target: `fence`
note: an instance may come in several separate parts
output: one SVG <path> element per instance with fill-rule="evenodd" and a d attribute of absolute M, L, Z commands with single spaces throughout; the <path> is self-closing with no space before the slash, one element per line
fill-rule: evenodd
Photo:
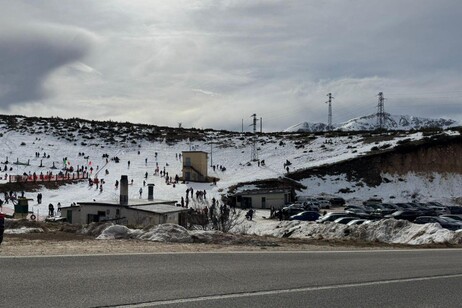
<path fill-rule="evenodd" d="M 76 180 L 88 179 L 90 173 L 86 172 L 80 172 L 76 173 L 71 173 L 51 175 L 9 175 L 9 183 L 18 182 L 52 182 Z"/>

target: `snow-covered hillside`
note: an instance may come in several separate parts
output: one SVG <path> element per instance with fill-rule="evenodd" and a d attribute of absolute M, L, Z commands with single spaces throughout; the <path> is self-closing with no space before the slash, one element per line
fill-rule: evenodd
<path fill-rule="evenodd" d="M 86 122 L 78 120 L 19 119 L 0 122 L 0 148 L 2 155 L 0 162 L 10 162 L 2 167 L 2 183 L 7 183 L 6 175 L 37 174 L 51 172 L 56 174 L 63 165 L 63 158 L 67 158 L 67 166 L 94 168 L 92 175 L 105 180 L 102 192 L 89 187 L 86 181 L 53 189 L 42 188 L 34 193 L 26 192 L 26 196 L 35 200 L 31 202 L 33 211 L 41 217 L 46 216 L 48 203 L 67 206 L 74 202 L 98 200 L 118 200 L 120 194 L 113 184 L 124 174 L 134 181 L 129 190 L 130 198 L 139 198 L 139 189 L 143 188 L 142 198 L 147 198 L 147 189 L 143 185 L 143 181 L 155 184 L 155 199 L 166 200 L 179 200 L 189 186 L 197 190 L 207 190 L 207 197 L 219 199 L 231 186 L 244 182 L 286 177 L 286 171 L 283 165 L 286 160 L 291 161 L 290 172 L 337 162 L 367 154 L 372 148 L 393 147 L 403 140 L 419 140 L 424 138 L 423 133 L 397 134 L 382 141 L 368 142 L 360 135 L 335 137 L 319 136 L 309 138 L 305 135 L 283 134 L 259 134 L 257 144 L 258 158 L 266 161 L 264 166 L 251 161 L 251 135 L 228 132 L 166 129 L 152 126 L 124 126 L 120 123 L 106 122 Z M 390 176 L 390 182 L 373 188 L 348 181 L 340 176 L 336 177 L 311 178 L 298 181 L 308 188 L 300 194 L 319 195 L 325 194 L 342 196 L 352 200 L 359 199 L 363 200 L 378 195 L 389 201 L 409 201 L 414 192 L 418 192 L 421 200 L 438 200 L 448 203 L 460 195 L 461 176 L 456 173 L 430 177 L 409 174 L 405 185 L 403 179 Z M 209 175 L 220 178 L 216 185 L 209 183 L 191 183 L 167 185 L 164 178 L 153 174 L 157 165 L 171 176 L 181 175 L 182 163 L 177 154 L 190 149 L 210 152 L 210 165 L 227 167 L 223 173 L 219 168 L 209 168 Z M 35 198 L 38 192 L 43 193 L 43 203 L 38 205 Z M 121 159 L 119 163 L 103 158 L 103 154 Z M 12 211 L 12 205 L 3 206 L 4 211 Z M 205 206 L 193 200 L 191 205 L 199 207 Z M 458 131 L 446 131 L 450 135 L 459 135 Z M 53 164 L 59 169 L 52 169 Z M 29 165 L 22 164 L 29 161 Z"/>
<path fill-rule="evenodd" d="M 460 125 L 460 124 L 453 120 L 447 119 L 434 119 L 418 117 L 406 115 L 392 115 L 387 113 L 385 116 L 385 120 L 383 128 L 387 130 L 403 130 L 407 131 L 412 130 L 416 130 L 424 128 L 432 128 L 436 127 L 444 129 L 455 126 Z M 370 131 L 378 129 L 377 120 L 377 114 L 372 114 L 370 115 L 364 116 L 352 119 L 342 123 L 333 124 L 333 129 L 343 131 Z M 326 131 L 327 124 L 321 123 L 315 123 L 303 122 L 285 129 L 285 132 L 319 132 Z"/>
<path fill-rule="evenodd" d="M 75 119 L 71 120 L 0 117 L 0 150 L 4 157 L 0 157 L 2 170 L 0 183 L 7 183 L 8 175 L 37 174 L 51 172 L 55 174 L 65 166 L 94 168 L 91 176 L 106 180 L 102 191 L 89 186 L 86 181 L 61 186 L 57 189 L 40 188 L 33 192 L 26 191 L 25 196 L 32 199 L 30 208 L 41 220 L 48 214 L 48 204 L 67 206 L 74 202 L 91 201 L 119 201 L 119 191 L 113 184 L 125 174 L 134 182 L 129 188 L 129 198 L 139 199 L 139 189 L 143 188 L 142 198 L 147 199 L 147 190 L 143 182 L 155 184 L 154 199 L 159 200 L 179 200 L 188 188 L 207 191 L 208 201 L 215 197 L 218 201 L 233 185 L 267 179 L 282 178 L 288 176 L 283 165 L 286 160 L 291 161 L 290 172 L 331 164 L 365 155 L 378 148 L 390 149 L 403 142 L 416 141 L 425 138 L 422 133 L 397 134 L 372 137 L 373 141 L 359 134 L 335 137 L 288 134 L 264 134 L 258 136 L 257 144 L 258 158 L 266 161 L 264 166 L 250 160 L 251 156 L 252 135 L 220 131 L 178 130 L 145 125 L 108 122 L 93 122 Z M 387 181 L 375 187 L 370 187 L 364 183 L 350 180 L 343 175 L 329 176 L 313 176 L 299 180 L 307 189 L 297 192 L 303 195 L 344 197 L 351 204 L 373 197 L 379 197 L 386 201 L 394 202 L 415 200 L 428 201 L 440 201 L 449 205 L 461 196 L 462 175 L 457 173 L 433 174 L 409 174 L 404 175 L 383 174 Z M 234 232 L 250 234 L 321 239 L 332 238 L 412 244 L 443 243 L 460 243 L 461 233 L 445 230 L 435 225 L 417 225 L 394 221 L 383 221 L 364 226 L 349 227 L 335 224 L 320 225 L 302 222 L 279 222 L 262 218 L 269 215 L 265 210 L 261 210 L 254 221 L 243 221 Z M 181 175 L 182 163 L 178 156 L 184 150 L 198 150 L 210 153 L 210 165 L 226 167 L 226 172 L 210 166 L 209 175 L 220 178 L 216 185 L 209 183 L 179 183 L 175 185 L 167 185 L 163 177 L 153 174 L 156 167 L 168 172 L 170 176 Z M 160 227 L 144 235 L 141 230 L 132 231 L 123 228 L 109 229 L 118 233 L 117 238 L 132 237 L 135 231 L 144 240 L 161 240 L 173 236 Z M 190 206 L 200 208 L 211 205 L 206 201 L 191 199 Z M 3 212 L 13 213 L 13 205 L 3 204 Z M 444 135 L 460 136 L 460 132 L 447 130 Z M 37 204 L 36 197 L 39 192 L 43 195 L 43 204 Z M 184 241 L 191 237 L 190 231 L 184 230 Z M 252 184 L 245 184 L 239 189 L 254 188 Z M 106 154 L 109 158 L 118 157 L 120 162 L 105 158 Z"/>

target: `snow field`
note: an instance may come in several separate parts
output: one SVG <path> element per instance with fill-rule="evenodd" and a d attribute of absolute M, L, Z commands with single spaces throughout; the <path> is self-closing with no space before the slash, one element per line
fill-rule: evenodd
<path fill-rule="evenodd" d="M 139 188 L 143 188 L 142 198 L 147 199 L 147 187 L 143 187 L 143 181 L 155 184 L 154 195 L 155 200 L 180 200 L 187 188 L 207 191 L 207 200 L 203 202 L 193 199 L 189 205 L 196 208 L 207 206 L 212 198 L 220 200 L 221 194 L 225 194 L 230 186 L 243 182 L 250 182 L 262 179 L 283 177 L 285 173 L 283 165 L 286 159 L 292 161 L 291 170 L 308 168 L 359 156 L 369 152 L 373 146 L 395 145 L 398 141 L 409 138 L 416 141 L 424 137 L 418 133 L 375 143 L 363 143 L 360 136 L 330 138 L 321 136 L 304 144 L 304 148 L 297 148 L 293 142 L 287 141 L 271 136 L 260 137 L 258 144 L 258 157 L 266 162 L 266 166 L 259 166 L 254 162 L 250 162 L 250 143 L 239 137 L 222 137 L 214 133 L 214 144 L 203 142 L 180 142 L 170 145 L 164 142 L 139 141 L 137 145 L 109 145 L 95 139 L 91 141 L 94 145 L 81 146 L 80 141 L 73 143 L 45 134 L 24 134 L 13 131 L 3 131 L 0 147 L 4 156 L 0 161 L 5 161 L 7 156 L 12 171 L 2 171 L 2 175 L 48 172 L 58 173 L 60 169 L 50 169 L 53 163 L 59 168 L 63 168 L 63 158 L 67 157 L 72 167 L 85 166 L 95 168 L 92 175 L 105 180 L 102 191 L 89 187 L 86 181 L 63 186 L 56 190 L 43 188 L 34 193 L 26 192 L 26 197 L 34 199 L 30 204 L 30 208 L 41 220 L 48 214 L 48 204 L 67 206 L 74 202 L 95 201 L 119 201 L 119 191 L 113 184 L 123 175 L 128 175 L 129 183 L 133 178 L 133 185 L 129 185 L 129 199 L 139 199 Z M 460 233 L 442 229 L 436 225 L 416 225 L 404 222 L 386 220 L 365 225 L 348 227 L 343 225 L 331 224 L 322 225 L 302 222 L 278 222 L 261 218 L 251 222 L 243 221 L 233 232 L 259 235 L 284 236 L 319 239 L 346 239 L 417 245 L 433 243 L 460 243 Z M 313 195 L 338 195 L 348 200 L 363 199 L 379 196 L 390 202 L 409 201 L 412 194 L 417 193 L 424 200 L 450 202 L 451 198 L 459 196 L 462 179 L 460 175 L 433 175 L 431 180 L 418 174 L 409 174 L 400 180 L 396 176 L 383 174 L 392 181 L 376 187 L 358 187 L 341 176 L 305 179 L 300 182 L 309 188 L 300 194 Z M 209 175 L 220 178 L 216 186 L 209 183 L 193 183 L 166 185 L 163 177 L 153 175 L 157 164 L 171 176 L 181 175 L 182 162 L 177 158 L 177 154 L 189 149 L 212 152 L 213 164 L 227 167 L 225 172 L 209 169 Z M 149 231 L 131 230 L 123 226 L 113 226 L 101 234 L 99 238 L 138 238 L 146 240 L 171 240 L 176 236 L 178 241 L 187 240 L 193 236 L 207 236 L 212 233 L 185 230 L 167 226 Z M 102 154 L 120 158 L 120 164 L 109 160 L 108 164 Z M 12 203 L 3 205 L 3 212 L 11 213 L 13 209 Z M 356 192 L 342 194 L 337 191 L 347 186 Z M 39 205 L 36 201 L 37 192 L 42 192 L 43 202 Z M 17 160 L 24 162 L 31 161 L 29 166 L 11 164 Z M 228 143 L 229 147 L 221 147 L 219 142 Z M 49 154 L 50 158 L 42 158 L 43 153 Z M 40 152 L 41 158 L 35 157 L 35 152 Z M 39 167 L 41 160 L 45 167 Z M 143 178 L 148 171 L 148 179 Z M 105 169 L 110 173 L 105 175 Z M 86 154 L 79 156 L 79 152 Z"/>

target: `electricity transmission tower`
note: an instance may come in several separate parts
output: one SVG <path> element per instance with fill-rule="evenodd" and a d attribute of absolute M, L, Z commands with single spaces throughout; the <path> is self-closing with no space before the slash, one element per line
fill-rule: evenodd
<path fill-rule="evenodd" d="M 381 130 L 384 128 L 385 122 L 385 118 L 384 103 L 385 99 L 383 95 L 383 92 L 379 92 L 378 95 L 377 115 L 377 124 L 380 130 Z"/>
<path fill-rule="evenodd" d="M 251 157 L 251 161 L 256 161 L 258 160 L 257 153 L 256 143 L 257 141 L 256 131 L 257 123 L 257 118 L 256 114 L 254 114 L 250 117 L 253 117 L 253 123 L 249 126 L 253 126 L 253 135 L 252 140 Z"/>
<path fill-rule="evenodd" d="M 328 120 L 327 131 L 333 130 L 332 129 L 332 101 L 334 98 L 331 93 L 329 93 L 327 94 L 328 98 L 328 101 L 326 102 L 324 102 L 328 104 Z"/>

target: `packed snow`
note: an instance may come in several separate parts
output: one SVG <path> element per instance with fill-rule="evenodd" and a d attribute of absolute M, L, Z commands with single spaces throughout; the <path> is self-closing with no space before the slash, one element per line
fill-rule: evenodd
<path fill-rule="evenodd" d="M 391 244 L 422 245 L 439 244 L 462 244 L 462 231 L 451 231 L 443 228 L 438 224 L 415 224 L 402 220 L 389 219 L 377 221 L 366 224 L 349 226 L 332 222 L 322 224 L 313 222 L 293 221 L 276 221 L 263 218 L 268 213 L 264 210 L 257 210 L 257 214 L 254 220 L 250 221 L 243 219 L 231 232 L 237 234 L 247 234 L 264 236 L 320 240 L 325 240 L 378 243 Z M 178 225 L 164 224 L 148 230 L 131 229 L 127 227 L 118 225 L 110 225 L 96 239 L 135 239 L 158 242 L 178 242 L 182 243 L 203 242 L 211 242 L 215 238 L 222 238 L 227 236 L 219 231 L 210 231 L 188 230 Z"/>
<path fill-rule="evenodd" d="M 207 201 L 191 200 L 190 206 L 197 209 L 208 205 L 212 198 L 220 200 L 222 194 L 226 194 L 230 186 L 245 182 L 285 176 L 284 162 L 290 159 L 292 171 L 333 163 L 363 155 L 371 151 L 371 147 L 387 145 L 392 146 L 405 139 L 418 140 L 423 138 L 422 133 L 397 135 L 391 140 L 369 143 L 363 142 L 361 136 L 336 137 L 320 136 L 307 140 L 301 148 L 291 140 L 271 135 L 263 135 L 258 138 L 258 158 L 265 161 L 265 167 L 251 161 L 251 137 L 243 135 L 222 135 L 217 132 L 207 132 L 207 141 L 185 141 L 175 142 L 138 140 L 136 144 L 125 142 L 111 144 L 95 138 L 90 141 L 73 132 L 76 143 L 41 131 L 30 134 L 0 127 L 0 149 L 4 156 L 0 161 L 8 168 L 3 170 L 1 183 L 7 183 L 8 175 L 37 174 L 50 172 L 57 173 L 65 166 L 94 168 L 91 176 L 105 180 L 102 191 L 89 186 L 86 180 L 54 189 L 41 188 L 35 192 L 26 192 L 25 196 L 31 199 L 30 208 L 40 221 L 48 215 L 48 204 L 67 206 L 75 202 L 96 201 L 119 201 L 119 191 L 113 184 L 123 175 L 128 175 L 129 181 L 133 179 L 133 184 L 129 188 L 129 199 L 139 199 L 139 189 L 143 188 L 142 198 L 147 199 L 147 186 L 145 190 L 142 182 L 155 184 L 154 200 L 174 200 L 178 202 L 188 188 L 207 191 Z M 431 226 L 425 226 L 386 221 L 358 227 L 348 227 L 341 225 L 321 225 L 299 222 L 282 222 L 260 219 L 250 223 L 245 221 L 233 232 L 263 235 L 301 237 L 312 238 L 362 238 L 392 243 L 418 244 L 431 242 L 458 241 L 458 233 Z M 461 176 L 456 174 L 434 175 L 432 179 L 416 174 L 408 174 L 404 182 L 391 175 L 383 175 L 390 178 L 390 182 L 373 188 L 365 186 L 359 188 L 342 177 L 328 178 L 311 178 L 300 181 L 309 188 L 301 193 L 317 196 L 325 194 L 343 197 L 348 200 L 364 200 L 377 195 L 393 201 L 409 201 L 412 194 L 417 191 L 423 199 L 450 202 L 452 197 L 460 197 Z M 182 162 L 178 155 L 184 150 L 195 150 L 209 152 L 210 164 L 218 167 L 209 169 L 209 175 L 219 178 L 216 184 L 191 182 L 183 184 L 167 185 L 164 178 L 154 174 L 155 167 L 166 170 L 170 176 L 181 175 Z M 165 240 L 176 236 L 178 241 L 187 240 L 194 232 L 173 227 L 167 230 L 163 227 L 152 231 L 131 230 L 122 226 L 113 226 L 101 233 L 100 238 L 141 238 L 147 240 Z M 8 214 L 13 213 L 13 204 L 3 204 L 2 210 Z M 102 157 L 105 153 L 110 157 L 120 157 L 120 163 Z M 43 202 L 39 205 L 36 199 L 38 192 L 43 195 Z M 349 186 L 353 192 L 342 193 L 338 190 Z M 219 165 L 225 167 L 227 171 L 220 171 Z M 448 131 L 447 134 L 456 135 L 460 133 Z M 84 140 L 87 145 L 81 145 Z"/>

